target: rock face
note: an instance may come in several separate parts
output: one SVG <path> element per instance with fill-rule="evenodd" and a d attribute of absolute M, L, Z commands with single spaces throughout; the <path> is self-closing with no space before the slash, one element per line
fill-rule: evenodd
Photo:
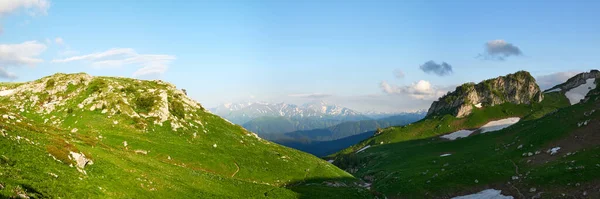
<path fill-rule="evenodd" d="M 477 84 L 473 83 L 467 83 L 457 87 L 455 91 L 449 93 L 442 97 L 437 101 L 433 102 L 426 116 L 435 115 L 450 114 L 459 118 L 469 115 L 475 106 L 480 107 L 492 106 L 505 103 L 528 104 L 542 101 L 543 95 L 536 83 L 535 79 L 531 76 L 529 72 L 524 71 L 520 71 L 516 73 L 486 80 Z"/>
<path fill-rule="evenodd" d="M 585 84 L 588 79 L 599 78 L 600 78 L 600 71 L 596 70 L 590 70 L 592 71 L 588 72 L 581 73 L 570 78 L 564 83 L 555 86 L 543 92 L 548 92 L 557 91 L 566 92 L 581 85 Z"/>

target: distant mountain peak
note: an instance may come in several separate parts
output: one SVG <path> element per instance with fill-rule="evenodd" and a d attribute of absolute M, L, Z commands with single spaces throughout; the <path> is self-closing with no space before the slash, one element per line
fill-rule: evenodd
<path fill-rule="evenodd" d="M 308 118 L 312 117 L 323 118 L 328 118 L 342 121 L 362 119 L 369 119 L 357 111 L 344 107 L 333 104 L 329 104 L 324 101 L 315 101 L 299 105 L 283 103 L 254 102 L 240 103 L 228 103 L 220 105 L 218 107 L 211 109 L 211 112 L 226 118 L 235 123 L 242 124 L 256 118 L 263 117 L 276 117 L 299 118 Z"/>

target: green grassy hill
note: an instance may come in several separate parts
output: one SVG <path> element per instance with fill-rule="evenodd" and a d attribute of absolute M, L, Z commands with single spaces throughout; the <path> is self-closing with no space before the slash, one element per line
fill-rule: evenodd
<path fill-rule="evenodd" d="M 294 198 L 329 198 L 333 197 L 358 198 L 372 197 L 370 192 L 358 186 L 359 181 L 349 174 L 326 162 L 311 155 L 263 140 L 254 134 L 217 116 L 206 112 L 203 107 L 170 84 L 159 81 L 143 81 L 125 78 L 95 77 L 84 74 L 59 74 L 26 83 L 0 83 L 0 197 L 63 198 Z"/>
<path fill-rule="evenodd" d="M 408 126 L 387 128 L 380 134 L 328 157 L 335 160 L 334 164 L 372 183 L 371 189 L 390 198 L 444 198 L 475 193 L 490 188 L 501 190 L 503 194 L 521 198 L 600 198 L 598 187 L 600 176 L 600 112 L 600 96 L 594 93 L 587 102 L 569 106 L 569 101 L 563 94 L 556 92 L 546 94 L 542 102 L 529 105 L 504 104 L 478 109 L 474 108 L 473 113 L 463 118 L 457 118 L 449 115 L 429 117 Z M 468 137 L 451 141 L 438 136 L 463 129 L 476 129 L 489 121 L 509 117 L 520 117 L 521 121 L 505 129 L 499 131 L 472 135 Z M 556 154 L 551 155 L 551 148 L 560 147 Z"/>

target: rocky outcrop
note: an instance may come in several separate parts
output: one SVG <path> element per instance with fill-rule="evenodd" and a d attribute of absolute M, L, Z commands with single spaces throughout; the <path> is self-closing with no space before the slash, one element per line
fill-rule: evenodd
<path fill-rule="evenodd" d="M 566 92 L 581 85 L 585 84 L 588 79 L 591 79 L 600 78 L 600 71 L 596 70 L 591 70 L 590 72 L 586 72 L 578 74 L 570 78 L 564 83 L 555 86 L 543 92 L 552 92 L 557 91 Z"/>
<path fill-rule="evenodd" d="M 459 118 L 469 115 L 474 108 L 498 105 L 505 103 L 528 104 L 542 101 L 543 95 L 534 78 L 527 71 L 520 71 L 516 73 L 486 80 L 477 84 L 473 83 L 467 83 L 457 87 L 455 91 L 449 93 L 442 97 L 437 101 L 433 102 L 426 116 L 435 115 L 450 114 Z"/>

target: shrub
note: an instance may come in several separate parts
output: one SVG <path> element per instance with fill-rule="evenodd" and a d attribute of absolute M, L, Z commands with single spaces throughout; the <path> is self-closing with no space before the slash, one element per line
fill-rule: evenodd
<path fill-rule="evenodd" d="M 137 112 L 142 112 L 146 113 L 150 111 L 155 104 L 155 99 L 156 101 L 158 97 L 154 96 L 138 96 L 135 101 L 136 109 L 139 111 Z"/>
<path fill-rule="evenodd" d="M 89 85 L 87 91 L 88 94 L 92 94 L 96 92 L 101 92 L 101 89 L 105 87 L 107 83 L 103 80 L 99 79 L 94 79 Z"/>
<path fill-rule="evenodd" d="M 185 109 L 183 105 L 184 104 L 180 102 L 175 100 L 170 100 L 169 108 L 171 113 L 175 116 L 179 118 L 185 118 Z"/>
<path fill-rule="evenodd" d="M 126 93 L 128 94 L 135 93 L 136 91 L 136 89 L 132 86 L 131 85 L 126 87 L 122 89 L 121 90 L 121 91 Z"/>
<path fill-rule="evenodd" d="M 49 89 L 54 87 L 56 83 L 54 79 L 50 79 L 46 81 L 46 87 L 44 88 Z"/>

